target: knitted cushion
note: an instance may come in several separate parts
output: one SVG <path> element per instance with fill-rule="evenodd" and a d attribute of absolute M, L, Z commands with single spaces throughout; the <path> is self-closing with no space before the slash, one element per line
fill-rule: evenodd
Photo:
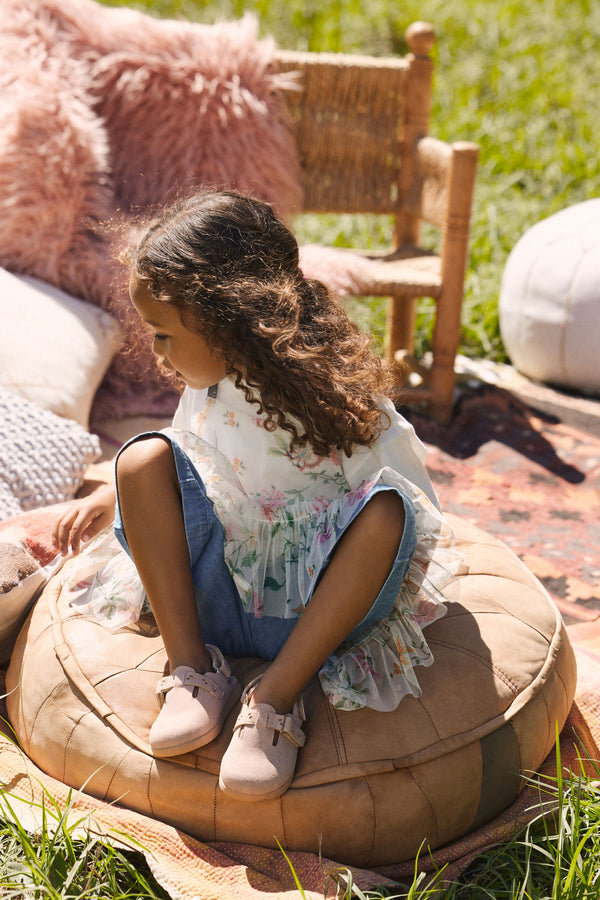
<path fill-rule="evenodd" d="M 154 689 L 165 665 L 164 650 L 152 618 L 144 618 L 134 627 L 112 633 L 70 609 L 61 591 L 60 575 L 50 581 L 18 639 L 7 676 L 9 718 L 27 755 L 50 775 L 101 798 L 121 803 L 174 825 L 206 841 L 237 841 L 275 847 L 277 838 L 287 849 L 313 851 L 358 867 L 388 864 L 415 856 L 424 840 L 434 849 L 490 820 L 512 802 L 524 785 L 524 776 L 540 765 L 554 744 L 556 725 L 562 728 L 575 692 L 575 661 L 559 613 L 539 582 L 506 546 L 473 526 L 449 516 L 465 558 L 464 572 L 446 588 L 450 601 L 447 615 L 427 628 L 427 640 L 435 655 L 434 665 L 419 672 L 423 696 L 405 698 L 394 712 L 334 710 L 325 699 L 315 678 L 304 691 L 307 738 L 291 788 L 280 798 L 258 803 L 238 802 L 218 789 L 219 762 L 229 740 L 238 708 L 233 709 L 219 738 L 204 748 L 176 759 L 156 760 L 149 754 L 148 731 L 159 709 Z M 256 659 L 234 660 L 234 671 L 246 683 L 265 665 Z"/>
<path fill-rule="evenodd" d="M 72 499 L 83 481 L 85 471 L 89 464 L 100 455 L 100 443 L 97 437 L 89 433 L 74 421 L 64 419 L 25 400 L 10 392 L 0 388 L 0 521 L 24 511 Z"/>

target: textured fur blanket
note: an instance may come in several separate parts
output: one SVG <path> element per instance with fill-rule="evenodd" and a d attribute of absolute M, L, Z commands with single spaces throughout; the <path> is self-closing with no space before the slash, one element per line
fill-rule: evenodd
<path fill-rule="evenodd" d="M 0 94 L 0 265 L 12 271 L 34 275 L 88 301 L 107 307 L 120 319 L 125 331 L 125 349 L 113 365 L 93 411 L 96 419 L 141 413 L 170 414 L 175 398 L 156 374 L 148 349 L 129 354 L 140 343 L 127 316 L 126 270 L 116 257 L 123 244 L 131 243 L 139 231 L 139 220 L 164 201 L 199 184 L 234 187 L 267 199 L 285 217 L 300 203 L 300 169 L 279 90 L 287 83 L 269 68 L 275 45 L 269 40 L 257 40 L 257 23 L 250 17 L 211 26 L 158 19 L 126 8 L 106 8 L 90 0 L 0 0 Z M 144 384 L 129 384 L 131 375 Z"/>

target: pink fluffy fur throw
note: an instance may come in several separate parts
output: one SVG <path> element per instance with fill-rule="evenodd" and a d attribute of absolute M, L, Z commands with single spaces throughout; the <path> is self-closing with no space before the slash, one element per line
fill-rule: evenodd
<path fill-rule="evenodd" d="M 85 299 L 107 307 L 120 319 L 125 331 L 125 353 L 116 358 L 100 391 L 92 416 L 97 419 L 135 414 L 170 414 L 176 397 L 156 373 L 148 348 L 142 348 L 125 312 L 128 305 L 125 267 L 115 259 L 118 246 L 133 241 L 139 229 L 136 219 L 178 193 L 200 184 L 235 187 L 271 201 L 282 216 L 289 216 L 301 201 L 299 164 L 279 91 L 286 83 L 269 69 L 274 47 L 270 40 L 258 41 L 256 22 L 250 17 L 209 26 L 156 19 L 133 10 L 104 8 L 92 0 L 0 0 L 0 91 L 0 265 L 17 272 L 35 275 Z M 119 220 L 121 229 L 106 227 Z M 137 345 L 137 355 L 127 355 Z"/>

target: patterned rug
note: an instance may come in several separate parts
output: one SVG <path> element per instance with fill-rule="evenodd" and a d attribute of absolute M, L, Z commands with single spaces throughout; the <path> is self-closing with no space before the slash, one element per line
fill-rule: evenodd
<path fill-rule="evenodd" d="M 487 530 L 506 543 L 540 579 L 559 607 L 567 624 L 596 620 L 600 614 L 600 435 L 566 423 L 556 416 L 535 408 L 503 388 L 486 385 L 464 391 L 451 426 L 441 427 L 414 413 L 405 413 L 428 448 L 427 464 L 443 508 Z"/>
<path fill-rule="evenodd" d="M 561 764 L 577 772 L 581 750 L 593 759 L 600 759 L 600 560 L 600 432 L 578 428 L 523 402 L 511 393 L 498 387 L 480 386 L 463 392 L 454 421 L 444 429 L 413 413 L 408 414 L 429 450 L 428 465 L 444 508 L 497 535 L 518 554 L 544 583 L 565 616 L 578 662 L 578 693 L 560 740 Z M 282 900 L 298 894 L 291 870 L 280 852 L 243 844 L 203 843 L 168 825 L 78 792 L 74 798 L 64 785 L 45 775 L 20 752 L 11 739 L 0 698 L 0 784 L 9 794 L 27 828 L 36 829 L 35 808 L 47 789 L 61 806 L 71 802 L 77 818 L 90 813 L 94 829 L 138 840 L 153 873 L 174 900 Z M 421 870 L 446 865 L 445 877 L 455 879 L 484 848 L 506 839 L 539 812 L 539 795 L 533 785 L 492 822 L 420 860 Z M 308 900 L 319 900 L 336 895 L 333 878 L 345 862 L 293 851 L 288 855 Z M 374 870 L 353 870 L 354 883 L 363 890 L 413 880 L 414 861 Z M 556 758 L 552 753 L 540 771 L 551 777 L 556 771 Z"/>

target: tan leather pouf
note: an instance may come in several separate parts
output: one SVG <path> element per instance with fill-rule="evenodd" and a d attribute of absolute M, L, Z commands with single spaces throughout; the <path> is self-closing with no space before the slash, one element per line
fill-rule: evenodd
<path fill-rule="evenodd" d="M 562 728 L 573 699 L 576 679 L 575 659 L 558 611 L 539 582 L 505 545 L 473 526 L 449 516 L 465 558 L 465 571 L 445 591 L 451 600 L 446 616 L 426 629 L 436 663 L 418 671 L 423 696 L 403 700 L 395 712 L 335 711 L 324 699 L 315 679 L 305 692 L 307 738 L 291 788 L 278 800 L 244 804 L 227 797 L 218 788 L 219 763 L 238 711 L 234 708 L 219 739 L 197 752 L 169 760 L 153 760 L 147 742 L 149 728 L 158 710 L 155 688 L 166 658 L 152 619 L 115 633 L 71 611 L 61 592 L 61 573 L 50 581 L 18 638 L 8 673 L 9 717 L 26 753 L 44 771 L 67 784 L 166 821 L 205 841 L 237 841 L 275 847 L 277 837 L 285 849 L 315 851 L 354 866 L 388 865 L 414 856 L 424 840 L 434 849 L 487 822 L 513 801 L 525 783 L 520 774 L 536 770 L 554 745 L 556 722 Z M 259 660 L 235 660 L 234 672 L 246 682 L 265 665 Z"/>

